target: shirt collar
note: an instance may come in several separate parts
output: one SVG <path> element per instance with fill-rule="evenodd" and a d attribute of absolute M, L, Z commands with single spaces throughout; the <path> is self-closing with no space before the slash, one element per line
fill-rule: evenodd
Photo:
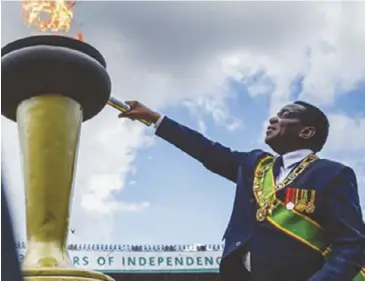
<path fill-rule="evenodd" d="M 287 154 L 282 155 L 283 161 L 283 166 L 285 169 L 288 168 L 301 161 L 309 155 L 314 153 L 312 150 L 308 149 L 302 149 L 298 150 L 286 153 Z"/>

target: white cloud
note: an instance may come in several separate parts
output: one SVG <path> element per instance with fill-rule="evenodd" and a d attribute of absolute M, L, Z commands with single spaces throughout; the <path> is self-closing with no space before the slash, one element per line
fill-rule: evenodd
<path fill-rule="evenodd" d="M 365 15 L 364 3 L 272 2 L 106 2 L 93 2 L 84 2 L 76 7 L 75 16 L 77 22 L 82 24 L 85 39 L 102 51 L 108 61 L 108 69 L 113 81 L 113 95 L 123 99 L 138 99 L 156 109 L 186 101 L 189 108 L 212 117 L 219 124 L 232 130 L 242 125 L 230 113 L 226 102 L 232 97 L 227 84 L 227 77 L 246 84 L 251 96 L 270 94 L 270 113 L 292 98 L 291 87 L 294 80 L 303 75 L 302 97 L 323 104 L 331 104 L 339 91 L 352 89 L 357 83 L 365 78 L 365 26 L 363 22 Z M 148 202 L 121 202 L 114 197 L 115 192 L 123 193 L 127 173 L 138 173 L 138 169 L 134 167 L 135 153 L 138 149 L 151 145 L 152 141 L 141 124 L 119 121 L 113 109 L 105 109 L 101 114 L 83 125 L 76 181 L 76 191 L 71 224 L 78 225 L 80 238 L 83 232 L 90 241 L 110 240 L 114 222 L 113 213 L 121 211 L 143 210 L 148 207 Z M 3 147 L 7 154 L 5 161 L 8 167 L 9 191 L 18 221 L 24 221 L 24 198 L 19 166 L 19 154 L 15 126 L 2 118 Z M 2 44 L 29 34 L 30 30 L 25 28 L 20 18 L 20 4 L 16 2 L 4 2 L 2 6 Z M 358 137 L 357 128 L 363 128 L 363 122 L 356 124 L 344 118 L 339 123 L 354 127 L 351 140 L 356 148 L 362 146 L 353 138 Z M 90 231 L 100 220 L 102 232 Z M 200 129 L 206 130 L 204 120 L 200 119 Z M 79 31 L 79 25 L 73 28 L 73 32 Z M 331 144 L 335 148 L 343 145 Z"/>
<path fill-rule="evenodd" d="M 357 177 L 362 206 L 365 206 L 365 193 L 364 189 L 365 181 L 365 144 L 364 140 L 365 132 L 365 118 L 361 117 L 349 117 L 343 114 L 336 113 L 328 114 L 330 125 L 330 131 L 327 143 L 324 150 L 324 157 L 325 157 L 339 161 L 349 166 L 354 169 Z"/>
<path fill-rule="evenodd" d="M 351 118 L 346 116 L 342 114 L 329 114 L 329 119 L 331 126 L 328 142 L 326 146 L 326 150 L 339 151 L 349 151 L 349 150 L 362 152 L 363 150 L 365 154 L 365 144 L 364 140 L 365 132 L 365 118 Z"/>
<path fill-rule="evenodd" d="M 73 207 L 73 212 L 72 221 L 77 220 L 78 228 L 86 224 L 92 227 L 100 219 L 110 221 L 105 227 L 105 232 L 97 233 L 97 239 L 88 235 L 90 240 L 95 242 L 99 239 L 109 240 L 113 227 L 113 214 L 118 211 L 140 211 L 149 207 L 149 202 L 125 202 L 115 199 L 113 192 L 122 192 L 127 174 L 134 171 L 133 162 L 135 158 L 135 151 L 139 148 L 146 147 L 152 144 L 152 138 L 143 134 L 144 126 L 137 124 L 133 124 L 129 121 L 122 122 L 116 118 L 114 109 L 105 109 L 105 112 L 94 118 L 99 118 L 104 121 L 108 120 L 108 126 L 103 122 L 91 120 L 83 124 L 81 136 L 75 183 L 75 195 Z M 2 118 L 2 140 L 4 149 L 5 167 L 5 172 L 8 184 L 7 193 L 10 198 L 11 206 L 17 222 L 24 221 L 24 201 L 23 180 L 21 174 L 19 144 L 16 128 L 16 124 Z M 24 224 L 17 223 L 18 235 L 24 236 Z M 90 219 L 90 223 L 82 221 Z"/>
<path fill-rule="evenodd" d="M 182 102 L 197 119 L 199 130 L 201 133 L 205 133 L 207 128 L 203 120 L 207 115 L 212 117 L 215 122 L 219 125 L 223 126 L 230 131 L 232 131 L 241 128 L 243 125 L 241 120 L 239 120 L 230 114 L 229 109 L 225 100 L 226 99 L 211 97 L 198 97 Z"/>
<path fill-rule="evenodd" d="M 333 101 L 336 95 L 351 90 L 356 87 L 359 81 L 364 81 L 365 75 L 365 51 L 365 28 L 363 22 L 365 14 L 365 3 L 343 3 L 338 2 L 329 9 L 326 9 L 325 18 L 325 25 L 319 34 L 320 38 L 313 46 L 309 56 L 310 57 L 309 66 L 303 84 L 303 96 L 324 103 Z"/>
<path fill-rule="evenodd" d="M 364 2 L 350 3 L 338 2 L 336 3 L 312 3 L 308 5 L 314 7 L 312 15 L 306 14 L 303 10 L 303 16 L 298 20 L 302 25 L 303 30 L 297 30 L 298 34 L 293 38 L 285 38 L 289 41 L 284 42 L 265 53 L 260 50 L 250 50 L 246 49 L 225 61 L 226 67 L 232 76 L 249 86 L 250 95 L 266 93 L 271 95 L 271 109 L 272 113 L 292 98 L 291 84 L 299 77 L 303 77 L 303 88 L 300 94 L 301 98 L 320 104 L 332 104 L 337 95 L 355 88 L 359 82 L 365 80 L 365 54 L 365 27 L 361 22 L 365 15 Z M 294 27 L 288 27 L 284 30 L 293 30 Z M 252 81 L 253 76 L 258 76 L 256 81 Z M 310 25 L 307 21 L 311 21 Z"/>

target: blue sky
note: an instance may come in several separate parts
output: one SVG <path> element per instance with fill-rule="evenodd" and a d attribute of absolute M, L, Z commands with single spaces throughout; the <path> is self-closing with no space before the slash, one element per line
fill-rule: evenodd
<path fill-rule="evenodd" d="M 357 172 L 361 197 L 365 200 L 364 186 L 365 182 L 365 106 L 365 46 L 364 3 L 277 2 L 162 2 L 90 1 L 75 6 L 75 19 L 68 36 L 82 31 L 86 42 L 97 48 L 105 57 L 113 86 L 112 95 L 122 100 L 138 100 L 182 123 L 200 131 L 210 138 L 239 151 L 265 147 L 262 142 L 263 129 L 267 119 L 283 105 L 295 99 L 302 99 L 316 104 L 325 110 L 331 122 L 331 131 L 328 144 L 321 155 L 351 165 Z M 201 165 L 164 141 L 154 137 L 154 130 L 134 122 L 118 120 L 115 109 L 106 107 L 98 116 L 84 124 L 82 129 L 70 226 L 77 231 L 68 238 L 71 243 L 131 243 L 142 244 L 219 243 L 229 219 L 235 190 L 234 184 L 209 172 Z M 19 143 L 16 125 L 2 118 L 2 143 L 4 164 L 8 179 L 8 191 L 19 239 L 25 240 L 25 206 L 24 184 L 21 173 Z M 22 21 L 19 2 L 10 1 L 2 3 L 2 25 L 1 42 L 2 46 L 15 39 L 41 33 L 35 29 L 26 27 Z"/>

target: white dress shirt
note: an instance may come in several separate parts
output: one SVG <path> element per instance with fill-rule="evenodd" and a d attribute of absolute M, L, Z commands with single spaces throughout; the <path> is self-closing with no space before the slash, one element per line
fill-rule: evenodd
<path fill-rule="evenodd" d="M 283 181 L 289 174 L 293 168 L 295 164 L 301 161 L 309 155 L 313 153 L 313 151 L 309 149 L 300 149 L 302 150 L 298 150 L 291 152 L 282 155 L 283 159 L 283 165 L 280 169 L 280 171 L 278 175 L 275 180 L 276 184 L 277 184 Z M 250 252 L 246 252 L 248 253 L 243 257 L 243 262 L 248 271 L 250 271 L 251 267 Z M 155 124 L 155 128 L 157 129 L 161 123 L 164 117 L 162 114 Z"/>
<path fill-rule="evenodd" d="M 155 126 L 155 129 L 157 129 L 161 123 L 164 118 L 164 115 L 160 115 L 159 119 L 157 120 L 154 126 Z"/>

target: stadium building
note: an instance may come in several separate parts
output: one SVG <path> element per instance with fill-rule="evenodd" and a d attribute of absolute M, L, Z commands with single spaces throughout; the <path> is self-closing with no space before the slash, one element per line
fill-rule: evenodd
<path fill-rule="evenodd" d="M 219 279 L 218 275 L 218 271 L 223 245 L 218 244 L 210 245 L 138 245 L 82 244 L 69 244 L 68 248 L 71 259 L 75 267 L 99 271 L 109 275 L 117 281 L 214 281 Z M 17 247 L 19 255 L 19 259 L 22 260 L 26 251 L 26 244 L 23 242 L 17 242 Z"/>

